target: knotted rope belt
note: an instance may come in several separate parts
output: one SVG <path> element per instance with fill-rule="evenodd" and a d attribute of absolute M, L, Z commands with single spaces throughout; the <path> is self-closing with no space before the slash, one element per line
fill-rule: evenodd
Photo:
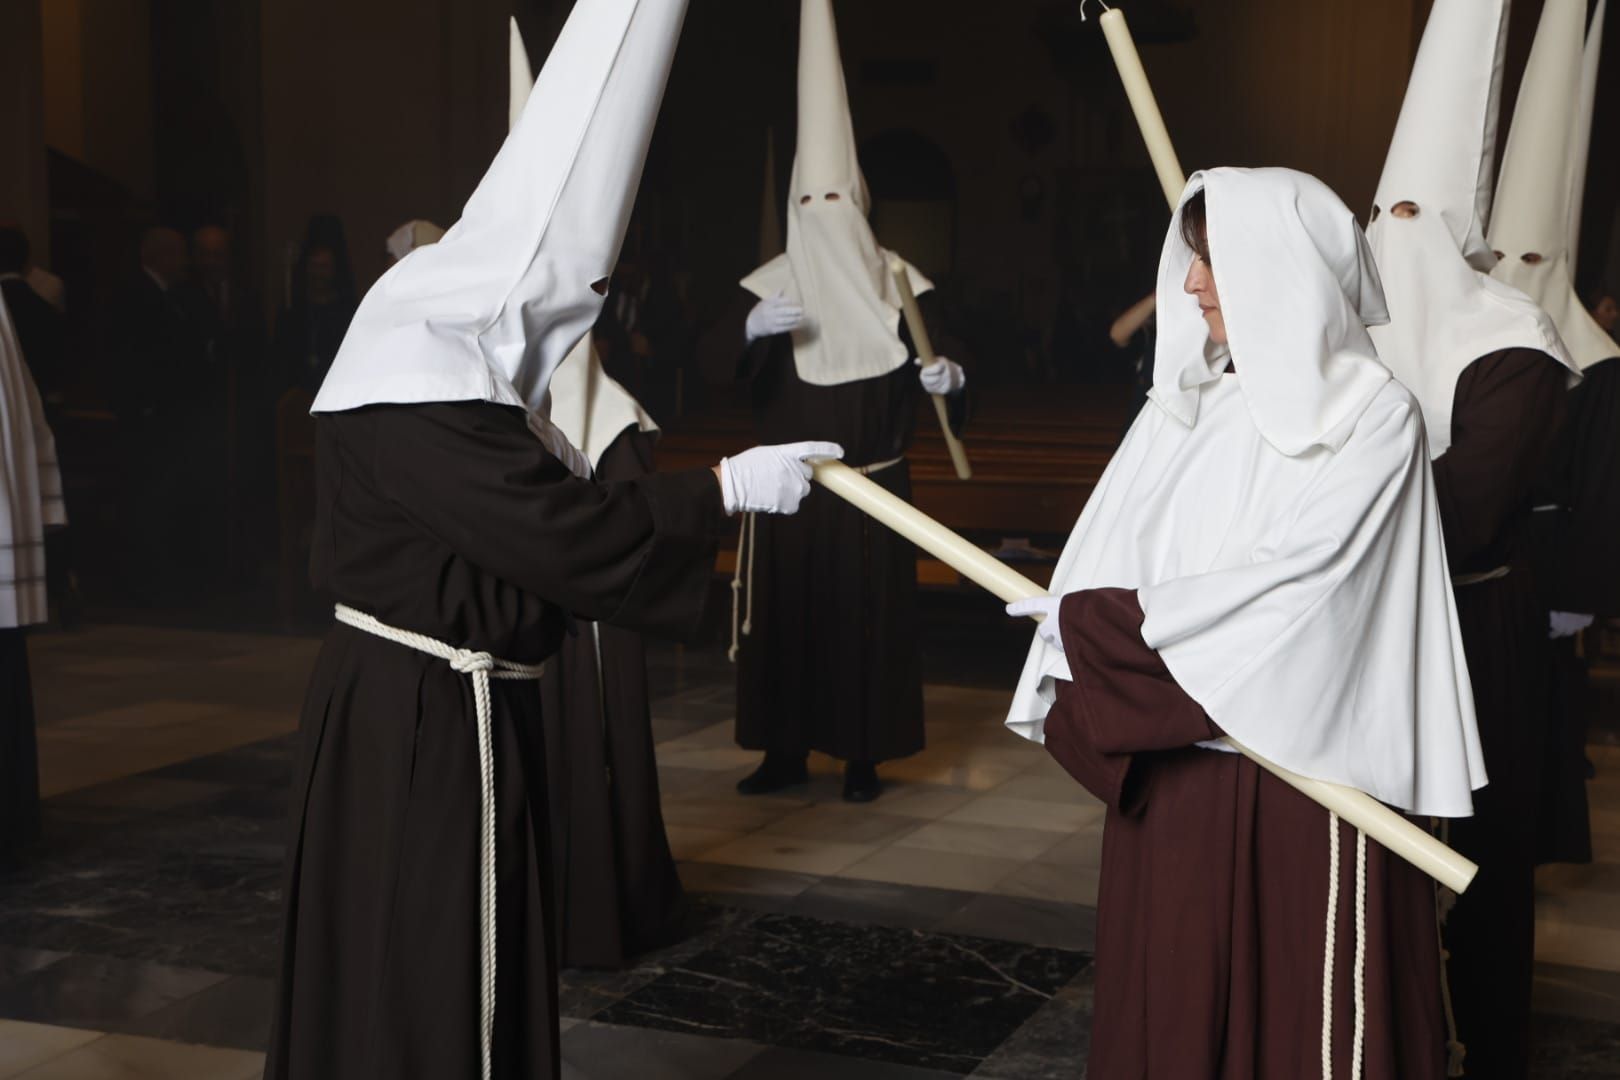
<path fill-rule="evenodd" d="M 363 612 L 339 603 L 334 610 L 336 619 L 347 626 L 448 662 L 454 672 L 471 677 L 476 709 L 476 731 L 481 792 L 479 925 L 481 949 L 480 980 L 480 1045 L 483 1080 L 491 1080 L 492 1036 L 496 997 L 496 880 L 495 784 L 492 737 L 492 701 L 489 681 L 493 678 L 536 681 L 543 676 L 544 664 L 527 665 L 496 658 L 486 652 L 455 648 L 425 635 L 392 627 Z"/>
<path fill-rule="evenodd" d="M 728 651 L 728 660 L 736 664 L 742 638 L 750 635 L 752 630 L 754 559 L 756 543 L 756 513 L 751 512 L 744 515 L 740 530 L 733 580 L 731 584 L 732 594 L 731 642 Z M 905 460 L 903 456 L 881 462 L 852 468 L 862 476 L 869 476 L 900 464 Z"/>

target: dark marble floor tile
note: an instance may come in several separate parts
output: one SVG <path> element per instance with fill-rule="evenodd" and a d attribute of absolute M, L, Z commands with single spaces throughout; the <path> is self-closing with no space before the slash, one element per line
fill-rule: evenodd
<path fill-rule="evenodd" d="M 224 784 L 195 780 L 137 775 L 67 793 L 51 800 L 54 807 L 91 807 L 155 812 L 189 810 L 231 791 L 231 787 Z"/>
<path fill-rule="evenodd" d="M 144 1017 L 225 980 L 222 974 L 98 956 L 71 956 L 0 986 L 0 1017 L 104 1031 Z"/>
<path fill-rule="evenodd" d="M 200 780 L 235 785 L 280 787 L 285 791 L 292 782 L 296 750 L 296 735 L 288 735 L 192 759 L 156 770 L 146 776 Z"/>
<path fill-rule="evenodd" d="M 7 986 L 15 980 L 44 968 L 68 956 L 65 952 L 23 947 L 0 946 L 0 988 Z"/>
<path fill-rule="evenodd" d="M 826 878 L 797 896 L 787 909 L 791 913 L 829 921 L 922 929 L 938 929 L 974 900 L 975 894 L 945 889 L 842 878 Z"/>
<path fill-rule="evenodd" d="M 758 913 L 734 906 L 717 904 L 698 896 L 689 906 L 689 922 L 682 940 L 673 945 L 641 956 L 627 970 L 602 972 L 573 969 L 561 973 L 559 992 L 559 1012 L 565 1017 L 582 1020 L 589 1019 L 709 948 L 756 918 Z"/>
<path fill-rule="evenodd" d="M 1533 1017 L 1531 1030 L 1532 1048 L 1531 1074 L 1538 1080 L 1566 1079 L 1573 1076 L 1615 1078 L 1620 1076 L 1620 1025 L 1576 1018 L 1538 1015 Z"/>
<path fill-rule="evenodd" d="M 1093 999 L 1093 969 L 1089 966 L 1060 991 L 980 1065 L 971 1075 L 991 1080 L 1075 1080 L 1083 1075 L 1088 1057 Z"/>
<path fill-rule="evenodd" d="M 824 1080 L 835 1077 L 839 1080 L 951 1080 L 958 1075 L 954 1073 L 803 1050 L 772 1048 L 749 1061 L 724 1080 Z"/>
<path fill-rule="evenodd" d="M 966 934 L 1088 952 L 1095 949 L 1096 910 L 1088 906 L 1055 901 L 996 895 L 978 895 L 935 928 L 942 932 Z"/>
<path fill-rule="evenodd" d="M 784 911 L 792 900 L 822 880 L 815 875 L 714 863 L 684 862 L 678 868 L 683 885 L 688 892 L 696 894 L 709 894 L 724 903 L 771 911 Z"/>
<path fill-rule="evenodd" d="M 120 1032 L 194 1044 L 262 1052 L 267 1046 L 274 999 L 274 981 L 265 978 L 231 977 L 147 1015 L 108 1029 Z"/>
<path fill-rule="evenodd" d="M 660 1030 L 631 1029 L 594 1023 L 581 1023 L 562 1035 L 562 1055 L 566 1066 L 571 1065 L 593 1080 L 721 1080 L 765 1049 L 753 1042 Z"/>
<path fill-rule="evenodd" d="M 697 1033 L 963 1073 L 976 1067 L 1085 966 L 1086 958 L 1078 953 L 884 927 L 837 924 L 792 915 L 766 914 L 597 1016 L 603 1022 Z"/>

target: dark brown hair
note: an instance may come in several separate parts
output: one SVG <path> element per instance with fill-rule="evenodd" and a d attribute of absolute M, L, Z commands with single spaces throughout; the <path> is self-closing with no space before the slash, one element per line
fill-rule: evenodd
<path fill-rule="evenodd" d="M 1182 206 L 1180 222 L 1180 232 L 1183 243 L 1207 264 L 1211 263 L 1207 231 L 1207 216 L 1206 193 L 1204 189 L 1200 189 Z"/>

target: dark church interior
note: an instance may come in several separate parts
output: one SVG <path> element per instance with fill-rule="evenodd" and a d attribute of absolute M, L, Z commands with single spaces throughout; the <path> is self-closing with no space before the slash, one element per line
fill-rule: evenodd
<path fill-rule="evenodd" d="M 798 551 L 768 508 L 724 518 L 696 577 L 684 634 L 632 633 L 562 608 L 532 731 L 496 735 L 495 793 L 513 799 L 507 737 L 546 759 L 525 833 L 554 868 L 529 881 L 504 847 L 494 866 L 533 893 L 531 926 L 502 892 L 498 976 L 479 968 L 471 860 L 446 909 L 399 940 L 446 935 L 499 992 L 493 1036 L 458 1049 L 466 1071 L 438 1073 L 408 1049 L 314 1069 L 322 1039 L 382 1045 L 411 1025 L 368 1001 L 355 1017 L 310 1017 L 354 1003 L 289 974 L 312 950 L 350 959 L 364 950 L 327 925 L 293 943 L 303 897 L 350 887 L 300 857 L 349 861 L 353 878 L 392 873 L 394 852 L 333 838 L 325 813 L 384 816 L 368 790 L 307 780 L 339 755 L 387 757 L 356 735 L 309 734 L 333 652 L 334 521 L 334 446 L 316 399 L 379 279 L 429 262 L 419 244 L 455 224 L 508 141 L 513 39 L 538 71 L 593 9 L 672 8 L 669 0 L 0 0 L 0 284 L 56 455 L 66 524 L 42 530 L 42 616 L 12 621 L 21 666 L 1 657 L 0 936 L 0 1080 L 411 1076 L 706 1080 L 1042 1080 L 1085 1076 L 1099 1038 L 1099 893 L 1119 804 L 1086 790 L 1059 753 L 1006 729 L 1034 629 L 944 556 L 831 524 L 805 544 L 802 575 L 842 574 L 850 593 L 892 595 L 829 565 L 874 566 L 898 551 L 902 598 L 845 621 L 845 587 L 795 591 Z M 1151 310 L 1168 223 L 1165 196 L 1092 0 L 835 0 L 836 29 L 870 236 L 928 280 L 927 337 L 967 382 L 915 390 L 910 357 L 929 363 L 904 305 L 888 309 L 907 360 L 899 452 L 848 450 L 845 461 L 1002 565 L 1051 590 L 1071 532 L 1155 387 Z M 800 357 L 797 332 L 765 360 L 744 275 L 794 249 L 802 133 L 801 0 L 690 0 L 599 315 L 583 343 L 648 420 L 633 474 L 716 474 L 730 512 L 730 468 L 750 446 L 818 438 L 811 405 L 767 406 L 768 382 L 715 374 L 747 343 L 743 367 Z M 1124 0 L 1123 9 L 1182 168 L 1282 167 L 1319 177 L 1366 228 L 1433 0 Z M 1537 749 L 1541 842 L 1561 812 L 1578 816 L 1574 849 L 1538 854 L 1522 1061 L 1479 1048 L 1451 1075 L 1620 1080 L 1620 612 L 1599 604 L 1578 630 L 1509 665 L 1548 672 L 1526 729 Z M 1568 285 L 1611 337 L 1620 311 L 1620 16 L 1577 0 L 1607 61 L 1597 70 Z M 1501 160 L 1548 0 L 1516 0 L 1504 15 L 1494 154 Z M 758 658 L 771 641 L 810 651 L 832 636 L 851 649 L 809 676 Z M 480 999 L 454 982 L 441 991 L 446 1032 L 478 1032 Z M 426 715 L 404 740 L 408 785 L 437 770 Z M 1210 1076 L 1313 1076 L 1324 1060 L 1234 1064 Z M 1620 534 L 1584 550 L 1594 576 L 1620 584 Z M 761 707 L 829 729 L 782 749 Z M 377 960 L 377 1000 L 408 999 L 409 964 Z M 1311 1047 L 1322 1007 L 1320 943 L 1305 962 Z M 593 682 L 585 739 L 561 720 L 582 682 Z M 1182 1075 L 1148 1053 L 1139 1072 L 1092 1067 L 1093 1080 Z M 846 708 L 915 735 L 846 735 Z M 477 813 L 480 788 L 472 786 L 417 813 Z M 1366 1075 L 1415 1077 L 1381 1058 L 1374 1018 Z M 436 876 L 404 854 L 399 897 Z M 1620 439 L 1599 471 L 1620 498 Z M 555 104 L 543 74 L 523 121 Z M 1442 819 L 1410 812 L 1410 822 L 1445 843 Z M 435 827 L 415 821 L 397 845 L 431 842 Z M 948 443 L 958 435 L 973 466 L 962 480 Z M 497 681 L 494 707 L 534 687 Z M 627 698 L 632 734 L 603 718 Z M 1620 393 L 1595 423 L 1620 430 Z"/>

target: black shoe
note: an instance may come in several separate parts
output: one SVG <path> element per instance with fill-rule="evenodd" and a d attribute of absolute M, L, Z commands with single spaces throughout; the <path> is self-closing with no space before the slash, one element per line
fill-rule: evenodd
<path fill-rule="evenodd" d="M 883 792 L 883 786 L 877 775 L 875 765 L 867 762 L 850 762 L 846 764 L 843 797 L 845 801 L 855 803 L 869 803 L 877 799 Z"/>
<path fill-rule="evenodd" d="M 743 795 L 758 795 L 769 794 L 791 786 L 808 783 L 806 756 L 767 753 L 763 762 L 755 771 L 736 783 L 736 790 Z"/>

